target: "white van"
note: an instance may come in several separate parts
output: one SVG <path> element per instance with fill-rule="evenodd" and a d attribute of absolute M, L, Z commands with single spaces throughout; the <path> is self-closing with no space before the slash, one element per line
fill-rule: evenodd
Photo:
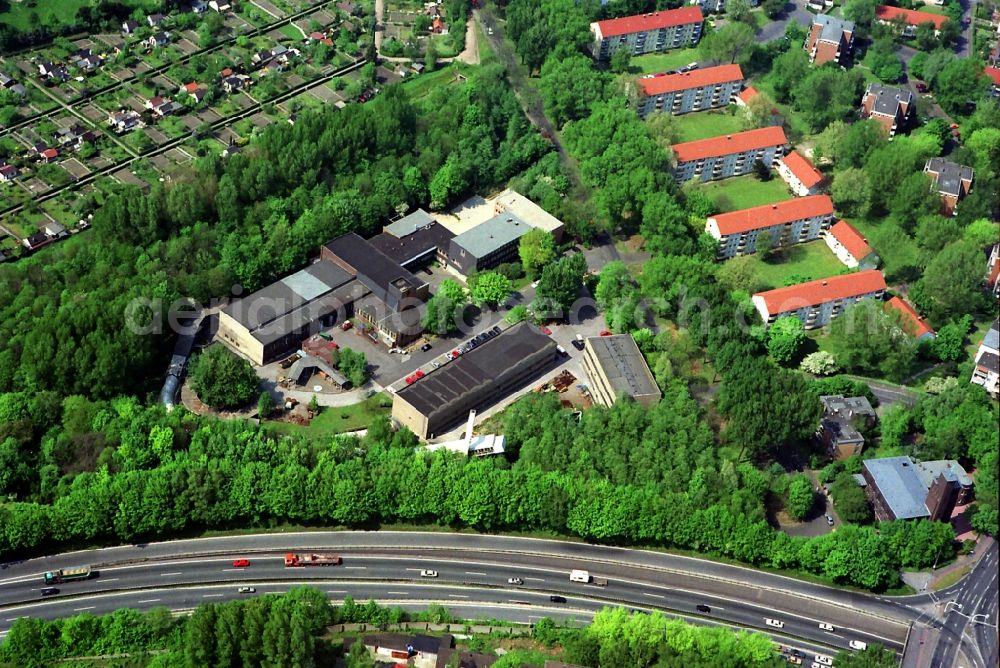
<path fill-rule="evenodd" d="M 862 651 L 867 648 L 867 644 L 865 642 L 858 640 L 849 640 L 849 646 L 853 649 Z"/>
<path fill-rule="evenodd" d="M 768 626 L 780 629 L 783 628 L 784 624 L 782 621 L 775 619 L 765 618 L 765 622 Z"/>
<path fill-rule="evenodd" d="M 570 581 L 574 582 L 585 583 L 590 583 L 590 576 L 588 571 L 582 570 L 572 570 L 569 577 Z"/>

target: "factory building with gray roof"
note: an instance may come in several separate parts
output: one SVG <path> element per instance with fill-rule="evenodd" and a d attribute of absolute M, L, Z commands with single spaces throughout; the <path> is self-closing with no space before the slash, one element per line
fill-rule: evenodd
<path fill-rule="evenodd" d="M 516 261 L 518 257 L 518 245 L 521 237 L 534 228 L 511 212 L 503 212 L 456 236 L 450 240 L 447 255 L 448 262 L 464 275 L 492 268 L 502 263 Z"/>
<path fill-rule="evenodd" d="M 591 382 L 590 391 L 595 400 L 602 405 L 609 407 L 615 403 L 620 396 L 626 396 L 646 406 L 651 406 L 657 403 L 662 395 L 637 345 L 630 334 L 586 338 L 584 346 L 583 366 Z"/>

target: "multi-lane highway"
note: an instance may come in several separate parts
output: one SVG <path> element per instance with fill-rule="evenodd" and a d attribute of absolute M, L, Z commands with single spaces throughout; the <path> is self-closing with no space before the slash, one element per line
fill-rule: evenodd
<path fill-rule="evenodd" d="M 0 634 L 20 616 L 58 617 L 88 611 L 99 614 L 122 607 L 190 609 L 201 603 L 236 598 L 238 586 L 255 586 L 257 596 L 307 582 L 321 588 L 336 600 L 345 596 L 415 607 L 437 601 L 465 614 L 489 609 L 489 616 L 525 622 L 542 615 L 585 619 L 603 605 L 673 611 L 700 623 L 723 623 L 770 632 L 779 641 L 796 638 L 800 647 L 830 652 L 847 648 L 850 640 L 878 643 L 902 652 L 911 621 L 930 618 L 924 608 L 929 595 L 896 600 L 832 588 L 746 568 L 670 554 L 556 541 L 462 534 L 399 532 L 305 532 L 188 540 L 100 549 L 0 565 Z M 995 576 L 991 602 L 987 574 L 996 571 L 996 546 L 969 578 L 985 578 L 978 594 L 967 594 L 961 583 L 939 595 L 968 596 L 967 604 L 982 614 L 995 609 Z M 92 565 L 100 574 L 87 581 L 60 585 L 58 595 L 41 598 L 43 571 L 81 565 Z M 344 557 L 342 566 L 286 568 L 282 559 L 284 551 L 334 551 Z M 610 583 L 605 587 L 568 581 L 570 569 L 585 569 Z M 948 616 L 940 623 L 944 637 L 960 638 L 965 625 Z M 940 650 L 935 659 L 954 658 L 960 639 Z M 765 626 L 765 618 L 779 618 L 785 625 L 780 631 Z M 248 568 L 233 568 L 234 558 L 250 559 Z M 437 570 L 437 578 L 421 577 L 421 570 Z M 831 633 L 819 629 L 821 621 L 837 628 Z M 696 605 L 708 605 L 712 611 L 699 614 Z M 566 602 L 552 603 L 551 595 L 565 596 Z M 524 580 L 521 586 L 507 584 L 511 577 Z M 967 635 L 975 641 L 978 629 L 972 628 Z"/>

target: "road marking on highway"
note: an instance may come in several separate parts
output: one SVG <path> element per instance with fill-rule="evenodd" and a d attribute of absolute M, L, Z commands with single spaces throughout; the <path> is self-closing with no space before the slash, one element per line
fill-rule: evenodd
<path fill-rule="evenodd" d="M 224 595 L 222 594 L 203 594 L 202 596 L 203 598 L 216 597 L 221 597 Z"/>
<path fill-rule="evenodd" d="M 29 616 L 25 615 L 24 616 L 9 618 L 4 621 L 11 622 L 12 622 L 22 618 L 26 618 Z"/>
<path fill-rule="evenodd" d="M 650 592 L 642 592 L 643 595 L 648 597 L 652 597 L 661 599 L 665 599 L 665 596 L 659 594 L 655 594 Z"/>
<path fill-rule="evenodd" d="M 120 579 L 118 578 L 109 578 L 111 579 L 102 578 L 101 581 L 102 585 L 104 583 L 117 581 Z"/>
<path fill-rule="evenodd" d="M 387 594 L 392 595 L 400 595 L 409 596 L 408 592 L 392 591 L 388 591 Z"/>
<path fill-rule="evenodd" d="M 529 581 L 533 581 L 544 582 L 547 581 L 543 578 L 539 578 L 525 577 L 524 580 Z"/>
<path fill-rule="evenodd" d="M 487 576 L 487 573 L 483 572 L 480 572 L 466 571 L 465 574 L 481 576 Z"/>
<path fill-rule="evenodd" d="M 95 609 L 96 606 L 87 606 L 89 607 L 85 607 L 75 608 L 74 611 L 79 612 L 79 611 L 83 611 Z"/>
<path fill-rule="evenodd" d="M 466 599 L 470 597 L 466 595 L 463 595 L 449 594 L 449 598 Z"/>
<path fill-rule="evenodd" d="M 178 576 L 184 574 L 181 572 L 173 572 L 169 573 L 164 573 L 160 574 L 161 577 L 174 576 Z"/>
<path fill-rule="evenodd" d="M 140 600 L 136 602 L 140 604 L 158 602 L 162 600 L 158 598 L 156 599 L 152 599 Z"/>
<path fill-rule="evenodd" d="M 326 590 L 326 593 L 331 594 L 346 594 L 349 593 L 345 590 Z"/>
<path fill-rule="evenodd" d="M 367 570 L 367 567 L 363 566 L 344 566 L 344 569 L 355 570 Z M 407 569 L 410 570 L 415 570 L 413 569 Z"/>

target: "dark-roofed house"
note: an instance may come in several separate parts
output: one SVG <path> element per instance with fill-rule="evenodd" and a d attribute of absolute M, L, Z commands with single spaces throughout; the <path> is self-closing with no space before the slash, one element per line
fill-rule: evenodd
<path fill-rule="evenodd" d="M 837 460 L 844 460 L 854 455 L 860 455 L 864 447 L 865 439 L 860 430 L 874 426 L 876 419 L 876 414 L 866 397 L 845 397 L 838 395 L 820 396 L 824 409 L 824 415 L 821 421 L 816 435 L 826 448 L 831 457 Z"/>
<path fill-rule="evenodd" d="M 863 95 L 860 116 L 865 119 L 871 118 L 880 123 L 887 133 L 890 139 L 898 132 L 907 129 L 915 117 L 915 101 L 912 94 L 909 90 L 891 87 L 871 82 Z"/>
<path fill-rule="evenodd" d="M 583 366 L 591 382 L 591 392 L 596 401 L 605 407 L 610 407 L 622 396 L 628 397 L 645 406 L 655 405 L 660 399 L 662 395 L 636 343 L 630 334 L 590 337 L 586 339 L 584 347 Z"/>
<path fill-rule="evenodd" d="M 923 171 L 930 175 L 941 198 L 943 212 L 947 215 L 955 215 L 958 202 L 966 196 L 970 190 L 974 179 L 974 170 L 969 167 L 955 163 L 940 157 L 936 157 L 928 160 Z"/>
<path fill-rule="evenodd" d="M 855 302 L 868 298 L 882 298 L 887 287 L 882 273 L 877 270 L 866 270 L 851 274 L 839 275 L 753 294 L 752 302 L 766 325 L 771 325 L 778 317 L 789 316 L 799 317 L 806 330 L 824 326 Z"/>
<path fill-rule="evenodd" d="M 436 259 L 442 262 L 446 261 L 448 245 L 455 234 L 441 225 L 424 210 L 418 210 L 384 227 L 382 233 L 370 239 L 369 243 L 401 266 L 413 270 L 425 266 Z"/>
<path fill-rule="evenodd" d="M 170 42 L 170 34 L 167 32 L 160 32 L 151 36 L 146 40 L 144 42 L 148 48 L 152 49 L 165 46 Z"/>
<path fill-rule="evenodd" d="M 766 239 L 771 248 L 786 246 L 818 239 L 823 232 L 831 227 L 834 210 L 831 198 L 826 195 L 813 195 L 805 197 L 716 215 L 707 219 L 705 231 L 719 242 L 716 259 L 722 260 L 755 253 L 759 244 Z"/>
<path fill-rule="evenodd" d="M 403 345 L 417 338 L 423 332 L 420 323 L 423 305 L 429 294 L 429 285 L 381 251 L 354 233 L 347 233 L 325 244 L 321 250 L 321 258 L 336 264 L 354 275 L 370 294 L 353 305 L 357 316 L 377 329 L 380 337 L 389 346 Z"/>
<path fill-rule="evenodd" d="M 20 172 L 16 166 L 12 165 L 0 165 L 0 183 L 9 182 L 14 181 L 20 174 Z"/>
<path fill-rule="evenodd" d="M 430 439 L 443 434 L 466 419 L 470 410 L 479 411 L 525 385 L 552 366 L 556 357 L 556 343 L 528 322 L 522 322 L 435 370 L 398 391 L 393 398 L 392 417 L 396 422 L 407 427 L 422 439 Z"/>
<path fill-rule="evenodd" d="M 613 53 L 621 48 L 627 49 L 632 55 L 663 51 L 668 49 L 695 46 L 700 39 L 704 19 L 700 8 L 696 6 L 689 6 L 675 9 L 610 19 L 592 23 L 590 27 L 594 37 L 593 53 L 595 58 L 602 60 L 610 58 Z"/>
<path fill-rule="evenodd" d="M 824 14 L 818 14 L 814 18 L 804 46 L 812 62 L 818 66 L 831 61 L 845 67 L 849 61 L 855 30 L 855 26 L 853 22 L 840 19 Z"/>
<path fill-rule="evenodd" d="M 984 387 L 989 394 L 995 398 L 1000 394 L 1000 320 L 996 320 L 987 332 L 977 351 L 975 358 L 975 365 L 970 382 Z"/>
<path fill-rule="evenodd" d="M 521 237 L 533 228 L 511 212 L 503 212 L 468 230 L 452 238 L 449 244 L 447 256 L 448 262 L 466 276 L 474 270 L 480 271 L 494 267 L 502 263 L 514 260 L 518 257 L 518 244 Z"/>
<path fill-rule="evenodd" d="M 956 504 L 966 503 L 972 499 L 974 488 L 972 480 L 958 462 L 947 460 L 916 462 L 907 456 L 901 456 L 868 460 L 863 463 L 862 475 L 866 484 L 864 488 L 879 521 L 889 521 L 899 519 L 928 519 L 947 522 Z"/>
<path fill-rule="evenodd" d="M 128 20 L 122 23 L 122 32 L 125 34 L 133 34 L 139 29 L 140 25 L 138 22 L 132 20 Z"/>
<path fill-rule="evenodd" d="M 824 235 L 824 239 L 839 260 L 849 268 L 874 269 L 878 267 L 880 259 L 866 239 L 856 228 L 846 221 L 840 220 L 829 229 Z"/>
<path fill-rule="evenodd" d="M 230 304 L 220 314 L 218 335 L 220 339 L 258 365 L 266 363 L 291 350 L 298 348 L 302 340 L 325 326 L 330 326 L 348 317 L 353 302 L 368 293 L 367 289 L 355 280 L 355 276 L 332 262 L 321 261 Z"/>

